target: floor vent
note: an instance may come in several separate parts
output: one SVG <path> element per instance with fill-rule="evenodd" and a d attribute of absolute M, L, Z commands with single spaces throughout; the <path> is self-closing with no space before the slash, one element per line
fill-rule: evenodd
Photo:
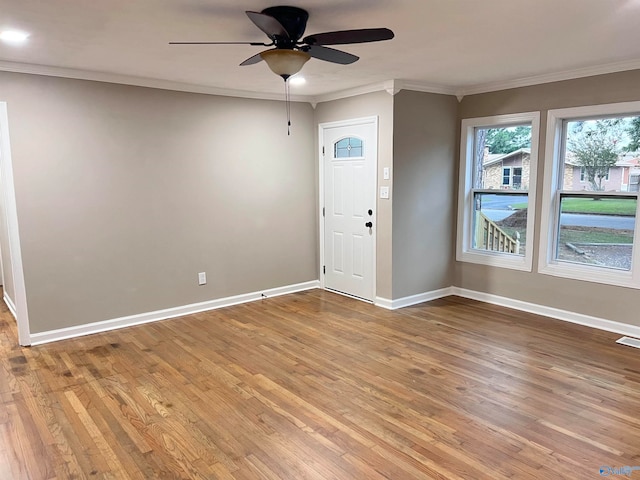
<path fill-rule="evenodd" d="M 616 343 L 617 343 L 637 348 L 640 348 L 640 339 L 638 339 L 630 337 L 625 336 L 616 341 Z"/>

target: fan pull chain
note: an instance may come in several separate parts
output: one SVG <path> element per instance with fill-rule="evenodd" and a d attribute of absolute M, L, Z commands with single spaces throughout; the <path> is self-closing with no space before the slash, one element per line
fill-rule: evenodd
<path fill-rule="evenodd" d="M 290 95 L 290 86 L 288 81 L 288 77 L 284 79 L 285 83 L 285 102 L 287 118 L 287 128 L 288 134 L 290 137 L 291 123 L 291 118 Z"/>

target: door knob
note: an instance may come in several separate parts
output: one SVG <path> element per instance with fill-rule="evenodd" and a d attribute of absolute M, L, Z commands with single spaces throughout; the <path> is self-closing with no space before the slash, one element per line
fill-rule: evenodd
<path fill-rule="evenodd" d="M 365 227 L 372 228 L 373 224 L 370 220 L 369 222 L 367 222 L 365 223 Z"/>

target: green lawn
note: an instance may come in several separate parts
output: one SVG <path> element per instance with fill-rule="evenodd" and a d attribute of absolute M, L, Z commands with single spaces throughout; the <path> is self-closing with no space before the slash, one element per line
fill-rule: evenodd
<path fill-rule="evenodd" d="M 629 230 L 619 230 L 590 227 L 561 227 L 559 239 L 560 244 L 568 243 L 602 243 L 606 244 L 611 243 L 633 243 L 633 231 Z"/>
<path fill-rule="evenodd" d="M 609 198 L 603 198 L 599 200 L 595 200 L 590 198 L 564 198 L 562 202 L 562 213 L 576 213 L 591 214 L 614 215 L 626 215 L 631 216 L 635 215 L 637 206 L 637 200 L 633 199 Z M 513 209 L 520 209 L 528 207 L 526 202 L 512 205 Z"/>

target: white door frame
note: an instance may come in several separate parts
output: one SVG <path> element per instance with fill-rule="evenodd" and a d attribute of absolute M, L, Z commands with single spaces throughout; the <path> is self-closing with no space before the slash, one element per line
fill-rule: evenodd
<path fill-rule="evenodd" d="M 2 181 L 1 186 L 6 215 L 6 225 L 9 242 L 8 248 L 10 268 L 12 272 L 15 295 L 13 309 L 10 301 L 4 293 L 4 300 L 15 315 L 17 323 L 19 344 L 25 346 L 31 344 L 24 276 L 19 231 L 14 181 L 9 134 L 7 102 L 0 102 L 0 165 Z"/>
<path fill-rule="evenodd" d="M 325 289 L 325 276 L 323 270 L 323 266 L 325 266 L 325 232 L 323 210 L 325 203 L 324 186 L 325 188 L 324 167 L 324 157 L 323 153 L 324 141 L 324 133 L 325 129 L 370 124 L 374 124 L 375 136 L 373 144 L 374 166 L 374 174 L 373 197 L 375 200 L 373 220 L 374 223 L 372 245 L 372 260 L 373 264 L 372 273 L 373 290 L 372 301 L 366 303 L 374 303 L 377 291 L 376 284 L 377 256 L 376 248 L 378 211 L 377 204 L 378 162 L 378 116 L 371 116 L 331 122 L 319 123 L 319 141 L 318 145 L 319 171 L 319 234 L 320 262 L 319 266 L 320 278 L 320 288 Z M 363 301 L 367 301 L 358 297 L 351 297 Z"/>

